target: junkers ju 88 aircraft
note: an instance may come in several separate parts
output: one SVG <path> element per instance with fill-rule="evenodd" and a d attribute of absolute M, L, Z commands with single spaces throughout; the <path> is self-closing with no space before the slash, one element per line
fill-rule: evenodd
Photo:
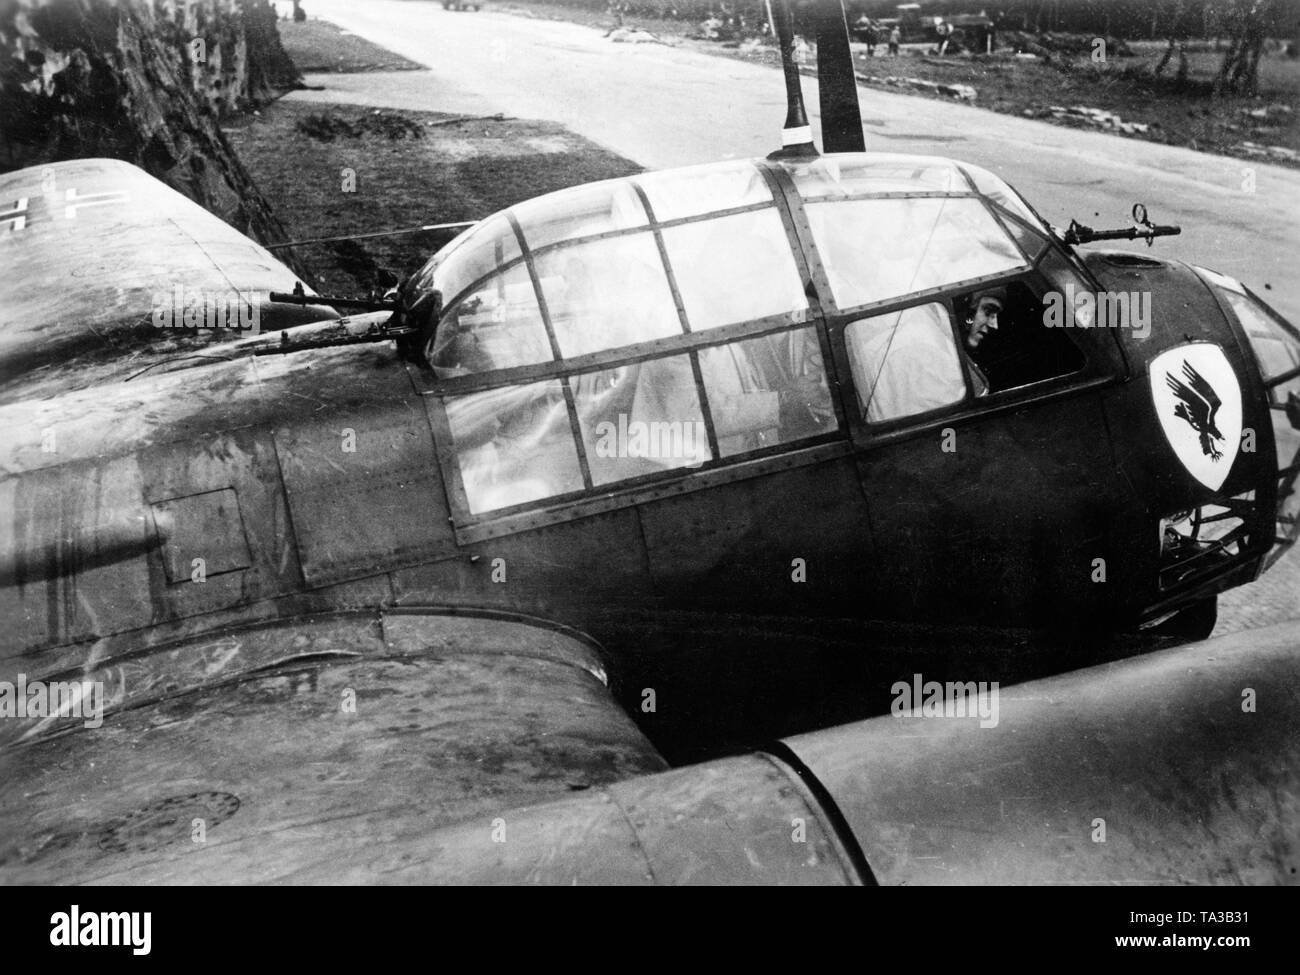
<path fill-rule="evenodd" d="M 532 199 L 481 220 L 381 300 L 311 295 L 274 256 L 135 168 L 112 160 L 79 160 L 0 176 L 5 263 L 0 426 L 2 609 L 0 879 L 9 882 L 339 881 L 968 882 L 1294 879 L 1296 830 L 1284 802 L 1300 764 L 1294 707 L 1242 712 L 1241 688 L 1293 685 L 1298 665 L 1289 631 L 1169 650 L 1029 684 L 990 721 L 925 722 L 919 710 L 767 744 L 759 751 L 671 771 L 639 729 L 676 707 L 664 661 L 682 668 L 699 647 L 725 648 L 705 672 L 715 709 L 745 708 L 755 631 L 812 632 L 835 621 L 898 627 L 1066 627 L 1208 634 L 1217 593 L 1253 579 L 1296 535 L 1300 335 L 1237 280 L 1143 254 L 1076 249 L 1090 240 L 1167 234 L 1139 212 L 1127 230 L 1053 229 L 998 175 L 948 158 L 864 153 L 842 7 L 816 4 L 824 154 L 814 148 L 793 63 L 791 13 L 774 5 L 790 102 L 782 148 L 768 158 L 633 175 Z M 1119 842 L 1090 841 L 1093 816 L 1111 817 Z"/>

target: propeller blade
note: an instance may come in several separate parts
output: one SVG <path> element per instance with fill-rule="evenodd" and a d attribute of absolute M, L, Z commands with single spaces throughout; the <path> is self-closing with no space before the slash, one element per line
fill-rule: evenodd
<path fill-rule="evenodd" d="M 769 18 L 780 49 L 787 97 L 787 113 L 782 133 L 782 149 L 770 154 L 769 158 L 816 155 L 817 151 L 812 139 L 811 128 L 808 122 L 801 87 L 799 72 L 793 56 L 794 40 L 793 16 L 787 0 L 767 0 Z"/>
<path fill-rule="evenodd" d="M 842 0 L 813 0 L 808 11 L 815 24 L 823 152 L 860 152 L 865 150 L 864 137 L 846 18 Z"/>

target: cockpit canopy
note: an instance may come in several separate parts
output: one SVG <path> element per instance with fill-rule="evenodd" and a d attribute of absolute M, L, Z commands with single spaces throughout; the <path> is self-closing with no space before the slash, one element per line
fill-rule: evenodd
<path fill-rule="evenodd" d="M 719 468 L 843 438 L 846 408 L 878 430 L 974 402 L 980 396 L 1073 374 L 1085 361 L 1062 330 L 1041 328 L 1043 294 L 1080 278 L 1043 223 L 1010 188 L 988 172 L 936 157 L 842 154 L 808 160 L 735 162 L 651 173 L 587 185 L 529 200 L 489 218 L 440 251 L 406 286 L 405 303 L 426 337 L 424 353 L 434 373 L 456 464 L 449 472 L 462 518 L 503 518 L 610 489 L 629 492 L 700 467 Z M 971 318 L 978 302 L 1005 306 L 1007 331 L 1026 332 L 1025 339 L 986 350 L 987 375 L 958 351 L 959 319 Z M 842 342 L 849 370 L 836 381 L 835 359 Z"/>
<path fill-rule="evenodd" d="M 824 265 L 831 294 L 821 296 L 822 305 L 844 312 L 952 283 L 1027 268 L 1048 246 L 1046 226 L 1011 188 L 990 172 L 942 158 L 875 154 L 842 154 L 776 164 L 748 161 L 676 169 L 590 184 L 533 199 L 488 218 L 437 253 L 407 284 L 407 306 L 428 306 L 432 294 L 440 296 L 440 319 L 425 352 L 431 366 L 442 379 L 576 358 L 623 347 L 764 319 L 793 325 L 810 318 L 810 305 L 787 210 L 773 190 L 783 169 L 802 201 L 812 239 Z"/>

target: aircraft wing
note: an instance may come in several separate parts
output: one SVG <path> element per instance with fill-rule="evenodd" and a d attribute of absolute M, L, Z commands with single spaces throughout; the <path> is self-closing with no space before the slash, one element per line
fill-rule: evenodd
<path fill-rule="evenodd" d="M 981 691 L 980 701 L 928 689 L 911 710 L 797 736 L 758 752 L 602 786 L 574 796 L 500 814 L 513 830 L 510 843 L 495 842 L 483 823 L 472 820 L 441 828 L 407 859 L 389 849 L 390 880 L 468 884 L 506 883 L 899 885 L 1293 885 L 1300 846 L 1294 801 L 1300 790 L 1300 716 L 1293 693 L 1300 678 L 1300 625 L 1290 623 L 1169 649 L 1026 683 Z"/>
<path fill-rule="evenodd" d="M 0 745 L 0 883 L 143 883 L 382 882 L 440 825 L 472 819 L 512 840 L 511 808 L 664 769 L 666 764 L 612 700 L 595 645 L 564 628 L 505 614 L 470 615 L 393 609 L 278 620 L 160 646 L 62 678 L 65 683 L 101 682 L 104 696 L 103 725 L 89 728 L 73 695 L 63 717 L 25 716 L 0 722 L 8 741 Z"/>
<path fill-rule="evenodd" d="M 0 279 L 0 401 L 49 395 L 145 367 L 153 357 L 200 353 L 211 344 L 248 334 L 256 317 L 260 331 L 337 316 L 331 308 L 272 305 L 266 299 L 270 290 L 291 291 L 298 276 L 270 252 L 178 192 L 127 162 L 110 159 L 80 159 L 0 174 L 0 260 L 7 272 Z M 218 308 L 228 309 L 238 299 L 247 309 L 235 328 L 216 326 Z M 209 308 L 201 326 L 185 328 L 184 313 Z"/>
<path fill-rule="evenodd" d="M 577 633 L 536 620 L 499 613 L 454 613 L 408 608 L 278 620 L 154 647 L 65 678 L 101 681 L 108 699 L 102 725 L 89 727 L 73 693 L 62 717 L 26 716 L 0 722 L 10 740 L 0 747 L 0 883 L 454 883 L 752 884 L 1291 883 L 1297 849 L 1292 798 L 1300 791 L 1300 711 L 1267 696 L 1300 680 L 1300 629 L 1294 624 L 1243 633 L 1001 689 L 951 715 L 923 706 L 774 743 L 760 752 L 670 770 L 612 700 L 595 647 Z"/>

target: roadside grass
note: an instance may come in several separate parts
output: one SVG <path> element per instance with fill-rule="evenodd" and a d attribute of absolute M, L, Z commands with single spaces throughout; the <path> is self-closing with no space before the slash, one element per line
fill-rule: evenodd
<path fill-rule="evenodd" d="M 581 183 L 631 174 L 642 169 L 629 161 L 596 146 L 550 122 L 496 119 L 452 121 L 455 117 L 437 113 L 381 111 L 361 106 L 313 104 L 280 100 L 263 109 L 260 117 L 245 117 L 228 123 L 226 135 L 294 240 L 478 219 L 528 198 Z M 453 235 L 445 233 L 425 232 L 398 236 L 296 247 L 301 261 L 317 275 L 320 291 L 355 295 L 382 286 L 383 270 L 402 277 L 414 271 Z M 348 170 L 355 174 L 355 190 L 347 191 Z"/>
<path fill-rule="evenodd" d="M 1177 58 L 1159 79 L 1152 73 L 1161 53 L 1140 51 L 1133 57 L 1111 57 L 1101 63 L 1085 58 L 1056 58 L 1049 63 L 996 53 L 990 57 L 939 58 L 915 51 L 901 58 L 867 58 L 857 51 L 857 71 L 878 77 L 904 75 L 944 84 L 969 84 L 977 90 L 975 105 L 1008 114 L 1041 117 L 1053 106 L 1086 106 L 1119 115 L 1124 121 L 1147 124 L 1151 131 L 1133 137 L 1227 155 L 1246 156 L 1239 144 L 1246 142 L 1300 151 L 1300 62 L 1274 55 L 1261 64 L 1261 96 L 1225 95 L 1216 100 L 1209 94 L 1219 61 L 1213 51 L 1189 55 L 1189 75 L 1182 87 L 1176 80 Z M 1257 120 L 1247 113 L 1264 108 L 1269 118 Z"/>
<path fill-rule="evenodd" d="M 425 70 L 423 66 L 346 31 L 327 21 L 311 18 L 300 23 L 286 18 L 277 22 L 282 45 L 302 73 L 354 73 L 376 71 L 411 70 Z"/>

